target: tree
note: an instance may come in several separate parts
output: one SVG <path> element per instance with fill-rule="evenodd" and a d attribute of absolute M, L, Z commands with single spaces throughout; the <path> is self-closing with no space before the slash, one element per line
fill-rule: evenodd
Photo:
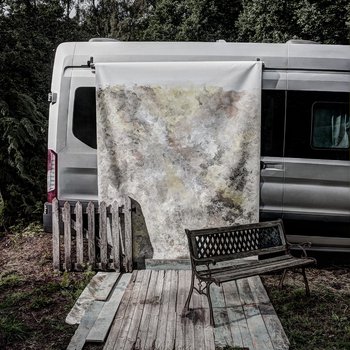
<path fill-rule="evenodd" d="M 81 30 L 75 21 L 66 16 L 65 10 L 60 1 L 29 1 L 21 0 L 11 1 L 2 2 L 0 17 L 0 31 L 1 35 L 0 50 L 0 125 L 0 227 L 12 225 L 17 219 L 29 220 L 39 217 L 42 211 L 42 204 L 45 197 L 46 160 L 46 139 L 48 106 L 46 98 L 49 90 L 53 56 L 55 48 L 60 42 L 79 38 L 83 36 Z"/>
<path fill-rule="evenodd" d="M 177 0 L 161 0 L 157 2 L 153 12 L 149 16 L 148 25 L 143 36 L 144 40 L 170 40 L 193 41 L 214 41 L 220 39 L 231 41 L 235 40 L 235 22 L 239 14 L 241 1 L 215 0 L 189 0 L 185 1 Z"/>
<path fill-rule="evenodd" d="M 348 44 L 346 20 L 349 15 L 349 9 L 348 0 L 296 0 L 292 1 L 284 0 L 279 1 L 269 0 L 262 1 L 258 0 L 244 0 L 242 11 L 237 22 L 238 41 L 265 42 L 285 42 L 291 39 L 306 39 L 328 44 Z"/>

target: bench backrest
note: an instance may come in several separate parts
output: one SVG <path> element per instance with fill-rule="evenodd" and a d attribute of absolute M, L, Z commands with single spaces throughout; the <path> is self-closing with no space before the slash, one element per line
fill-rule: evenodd
<path fill-rule="evenodd" d="M 286 240 L 282 220 L 277 221 L 240 225 L 236 225 L 228 227 L 215 228 L 196 230 L 185 230 L 188 240 L 191 258 L 200 259 L 195 263 L 200 265 L 200 260 L 213 259 L 216 261 L 223 261 L 232 259 L 241 258 L 257 255 L 271 253 L 286 252 Z"/>

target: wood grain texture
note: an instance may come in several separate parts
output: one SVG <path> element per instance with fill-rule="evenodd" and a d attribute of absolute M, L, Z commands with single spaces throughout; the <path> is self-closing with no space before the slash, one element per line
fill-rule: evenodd
<path fill-rule="evenodd" d="M 100 301 L 94 301 L 86 312 L 81 321 L 78 327 L 67 348 L 67 350 L 82 350 L 86 341 L 86 338 L 94 324 L 97 318 L 103 307 L 104 303 Z"/>
<path fill-rule="evenodd" d="M 120 243 L 120 231 L 119 212 L 119 208 L 118 204 L 115 200 L 111 206 L 111 228 L 112 246 L 112 250 L 113 264 L 116 271 L 120 271 L 121 250 Z"/>
<path fill-rule="evenodd" d="M 71 255 L 71 218 L 70 205 L 67 201 L 64 205 L 63 210 L 64 232 L 64 251 L 65 255 L 64 260 L 64 267 L 66 271 L 71 271 L 72 266 Z"/>
<path fill-rule="evenodd" d="M 115 343 L 117 342 L 123 323 L 123 321 L 125 316 L 134 291 L 134 288 L 137 275 L 137 270 L 132 273 L 131 279 L 123 296 L 116 315 L 110 330 L 110 332 L 104 347 L 104 350 L 110 350 L 114 349 Z"/>
<path fill-rule="evenodd" d="M 99 224 L 100 252 L 100 256 L 102 269 L 106 269 L 108 262 L 108 257 L 107 236 L 107 216 L 106 203 L 103 201 L 99 203 Z"/>
<path fill-rule="evenodd" d="M 93 203 L 89 202 L 86 210 L 88 218 L 88 252 L 89 262 L 90 266 L 94 268 L 96 263 L 96 255 L 95 234 L 95 208 Z"/>
<path fill-rule="evenodd" d="M 132 232 L 131 215 L 132 211 L 131 210 L 131 201 L 129 197 L 128 197 L 126 198 L 125 199 L 124 212 L 125 234 L 125 250 L 126 266 L 127 272 L 132 272 L 133 268 L 133 253 L 132 236 Z"/>
<path fill-rule="evenodd" d="M 83 235 L 83 213 L 82 204 L 78 201 L 75 206 L 74 212 L 76 216 L 75 230 L 76 232 L 76 252 L 77 268 L 79 269 L 83 267 L 84 261 L 84 256 Z"/>
<path fill-rule="evenodd" d="M 55 198 L 52 203 L 52 228 L 53 232 L 52 235 L 53 243 L 52 247 L 53 251 L 53 268 L 56 270 L 60 270 L 60 239 L 59 220 L 60 216 L 59 211 L 59 204 L 57 199 Z"/>

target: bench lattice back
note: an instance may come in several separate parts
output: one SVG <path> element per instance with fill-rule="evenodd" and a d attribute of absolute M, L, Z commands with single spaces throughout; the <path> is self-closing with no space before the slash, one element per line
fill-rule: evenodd
<path fill-rule="evenodd" d="M 190 252 L 193 257 L 200 260 L 211 259 L 218 261 L 245 257 L 262 254 L 266 251 L 273 252 L 286 251 L 286 241 L 282 221 L 278 220 L 273 222 L 265 223 L 259 223 L 244 225 L 238 225 L 227 227 L 211 229 L 195 230 L 186 230 L 190 248 Z"/>

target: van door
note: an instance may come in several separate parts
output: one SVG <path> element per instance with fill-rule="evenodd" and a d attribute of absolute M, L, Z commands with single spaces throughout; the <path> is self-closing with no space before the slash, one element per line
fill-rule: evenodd
<path fill-rule="evenodd" d="M 261 176 L 260 199 L 260 216 L 262 220 L 267 219 L 281 218 L 283 213 L 283 194 L 284 172 L 283 152 L 284 134 L 285 110 L 285 90 L 262 90 L 262 110 L 261 147 Z"/>
<path fill-rule="evenodd" d="M 349 92 L 311 91 L 302 91 L 288 90 L 287 95 L 287 105 L 285 151 L 285 182 L 283 203 L 285 219 L 294 219 L 337 222 L 350 222 L 350 192 L 349 129 Z M 332 84 L 321 80 L 314 87 L 320 90 L 332 89 Z M 320 235 L 318 231 L 310 234 Z M 306 88 L 308 82 L 304 81 Z M 320 76 L 314 73 L 313 76 Z"/>

